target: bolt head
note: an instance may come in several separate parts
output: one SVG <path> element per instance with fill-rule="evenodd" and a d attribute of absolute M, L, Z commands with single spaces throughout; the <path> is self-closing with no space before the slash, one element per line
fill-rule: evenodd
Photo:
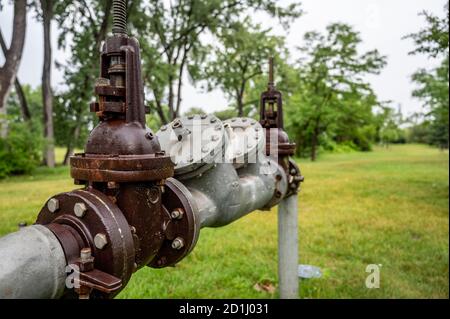
<path fill-rule="evenodd" d="M 99 233 L 95 235 L 94 240 L 95 247 L 99 249 L 103 249 L 108 243 L 106 235 L 102 233 Z"/>
<path fill-rule="evenodd" d="M 163 131 L 167 130 L 167 126 L 166 125 L 162 125 L 164 126 L 161 126 L 160 130 Z"/>
<path fill-rule="evenodd" d="M 183 215 L 183 213 L 180 209 L 176 209 L 171 212 L 171 218 L 174 219 L 181 219 Z"/>
<path fill-rule="evenodd" d="M 91 249 L 89 248 L 82 248 L 80 252 L 80 257 L 82 261 L 89 261 L 89 259 L 90 259 L 92 255 L 91 254 Z"/>
<path fill-rule="evenodd" d="M 85 214 L 87 210 L 86 205 L 84 203 L 80 202 L 74 205 L 74 212 L 77 217 L 82 218 Z"/>
<path fill-rule="evenodd" d="M 180 249 L 183 247 L 184 247 L 184 242 L 183 238 L 179 237 L 178 237 L 174 239 L 171 245 L 172 248 L 175 249 L 179 250 Z"/>
<path fill-rule="evenodd" d="M 53 213 L 57 211 L 59 208 L 59 200 L 55 198 L 51 198 L 47 203 L 47 207 L 49 211 Z"/>

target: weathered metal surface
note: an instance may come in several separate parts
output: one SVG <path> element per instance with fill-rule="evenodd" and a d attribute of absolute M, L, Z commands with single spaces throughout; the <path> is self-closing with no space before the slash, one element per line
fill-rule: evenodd
<path fill-rule="evenodd" d="M 223 122 L 229 133 L 229 139 L 230 141 L 226 151 L 226 157 L 227 162 L 232 162 L 236 168 L 242 167 L 247 163 L 255 163 L 259 159 L 258 157 L 263 150 L 265 145 L 265 135 L 262 126 L 256 121 L 249 118 L 232 118 Z"/>
<path fill-rule="evenodd" d="M 216 116 L 203 114 L 204 115 L 196 115 L 186 116 L 176 119 L 170 123 L 161 127 L 159 131 L 156 133 L 162 149 L 170 156 L 175 163 L 175 175 L 177 179 L 183 180 L 198 176 L 214 166 L 215 163 L 223 161 L 225 150 L 228 140 L 228 135 L 225 130 L 223 123 Z"/>
<path fill-rule="evenodd" d="M 71 175 L 74 179 L 82 181 L 103 182 L 113 181 L 116 182 L 122 182 L 155 181 L 167 178 L 173 175 L 173 164 L 169 156 L 165 156 L 161 151 L 155 154 L 141 155 L 117 155 L 111 156 L 107 155 L 87 154 L 80 154 L 71 158 L 70 162 L 71 166 Z"/>
<path fill-rule="evenodd" d="M 175 179 L 169 178 L 166 182 L 162 200 L 164 204 L 165 216 L 165 223 L 164 241 L 157 255 L 149 265 L 150 267 L 159 268 L 174 265 L 186 256 L 194 247 L 198 239 L 200 227 L 200 222 L 197 215 L 198 213 L 197 203 L 192 198 L 190 193 L 184 185 Z M 176 244 L 176 240 L 182 241 L 182 245 Z M 177 213 L 172 214 L 175 210 Z"/>
<path fill-rule="evenodd" d="M 54 298 L 58 298 L 62 296 L 65 286 L 65 282 L 66 276 L 65 272 L 66 262 L 63 250 L 58 240 L 52 232 L 45 227 L 38 225 L 34 225 L 23 228 L 17 232 L 8 235 L 0 239 L 0 299 Z"/>
<path fill-rule="evenodd" d="M 148 183 L 127 183 L 121 185 L 114 193 L 117 200 L 117 204 L 122 210 L 131 228 L 135 250 L 135 261 L 137 268 L 147 265 L 153 259 L 160 249 L 164 240 L 164 232 L 165 226 L 170 218 L 168 217 L 161 204 L 161 198 L 162 194 L 159 186 Z"/>
<path fill-rule="evenodd" d="M 90 248 L 95 258 L 94 264 L 96 269 L 112 275 L 122 280 L 123 286 L 127 283 L 134 269 L 135 260 L 133 239 L 129 225 L 119 208 L 104 194 L 93 189 L 87 190 L 76 190 L 71 192 L 59 194 L 53 197 L 59 201 L 60 208 L 52 213 L 45 204 L 37 219 L 36 223 L 48 226 L 61 241 L 68 263 L 72 263 L 78 258 L 81 248 L 86 247 Z M 83 203 L 87 209 L 85 214 L 81 219 L 75 215 L 74 206 L 79 203 Z M 99 234 L 105 236 L 106 243 L 102 248 L 95 244 L 95 237 Z"/>

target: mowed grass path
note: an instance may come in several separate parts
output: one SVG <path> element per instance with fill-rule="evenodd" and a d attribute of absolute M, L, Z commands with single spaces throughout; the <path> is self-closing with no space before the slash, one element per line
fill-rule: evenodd
<path fill-rule="evenodd" d="M 324 155 L 316 162 L 298 161 L 305 179 L 299 198 L 300 247 L 299 252 L 301 263 L 320 266 L 324 274 L 321 279 L 301 280 L 300 298 L 449 298 L 449 214 L 448 153 L 430 147 L 418 145 L 401 145 L 386 149 L 376 148 L 374 152 Z M 119 298 L 277 298 L 277 294 L 254 289 L 256 282 L 277 287 L 277 227 L 276 208 L 269 212 L 257 212 L 223 228 L 202 230 L 198 244 L 192 253 L 175 267 L 160 269 L 143 268 L 136 273 L 125 290 L 120 293 Z M 0 182 L 0 235 L 16 230 L 18 221 L 33 222 L 43 202 L 51 195 L 74 188 L 66 167 L 62 167 L 53 171 L 38 169 L 33 177 L 15 177 Z M 367 264 L 382 264 L 380 289 L 365 288 L 366 268 Z"/>

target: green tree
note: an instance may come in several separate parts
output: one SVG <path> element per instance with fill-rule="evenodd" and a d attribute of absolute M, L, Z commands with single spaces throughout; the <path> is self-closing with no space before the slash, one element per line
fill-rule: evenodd
<path fill-rule="evenodd" d="M 58 1 L 56 11 L 60 13 L 56 18 L 61 32 L 58 39 L 58 46 L 69 49 L 71 55 L 66 64 L 58 64 L 64 71 L 64 79 L 67 85 L 67 91 L 59 92 L 55 98 L 55 109 L 57 116 L 55 123 L 55 133 L 56 143 L 67 148 L 63 164 L 67 164 L 70 157 L 73 153 L 75 147 L 80 147 L 84 142 L 88 130 L 96 119 L 89 111 L 88 104 L 93 98 L 93 87 L 99 72 L 99 54 L 102 43 L 111 27 L 111 16 L 112 0 L 107 0 L 87 1 Z M 71 43 L 66 42 L 67 38 L 71 38 Z"/>
<path fill-rule="evenodd" d="M 427 111 L 425 112 L 426 117 L 430 119 L 429 129 L 431 130 L 428 141 L 430 144 L 437 145 L 442 148 L 449 148 L 449 63 L 448 56 L 440 66 L 430 71 L 428 70 L 422 69 L 418 71 L 413 75 L 412 79 L 418 86 L 413 92 L 413 96 L 422 100 Z"/>
<path fill-rule="evenodd" d="M 28 85 L 23 85 L 22 91 L 29 107 L 30 115 L 30 119 L 26 121 L 23 117 L 20 97 L 14 90 L 10 95 L 7 101 L 8 135 L 4 138 L 0 138 L 0 179 L 8 175 L 17 174 L 30 173 L 41 161 L 43 141 L 42 134 L 42 95 L 41 88 L 33 89 Z"/>
<path fill-rule="evenodd" d="M 2 66 L 0 66 L 0 137 L 5 138 L 7 133 L 6 109 L 6 104 L 10 91 L 15 80 L 22 56 L 24 46 L 26 29 L 26 16 L 27 12 L 26 7 L 26 0 L 18 0 L 14 2 L 14 7 L 13 26 L 11 43 L 5 54 L 5 60 Z"/>
<path fill-rule="evenodd" d="M 422 68 L 413 74 L 412 79 L 417 85 L 412 94 L 419 99 L 423 101 L 425 112 L 425 120 L 429 123 L 425 126 L 430 130 L 428 143 L 436 145 L 442 148 L 449 148 L 449 35 L 449 3 L 447 2 L 444 9 L 445 10 L 444 17 L 440 18 L 424 11 L 421 13 L 425 18 L 427 24 L 425 28 L 416 33 L 408 35 L 405 38 L 413 39 L 416 47 L 410 54 L 425 54 L 429 57 L 443 59 L 439 67 L 429 70 Z"/>
<path fill-rule="evenodd" d="M 402 114 L 400 106 L 397 111 L 393 108 L 388 106 L 384 106 L 379 116 L 382 119 L 380 128 L 378 133 L 379 135 L 379 143 L 387 148 L 392 143 L 397 143 L 401 141 L 404 132 L 400 129 L 400 125 L 403 123 L 403 119 Z"/>
<path fill-rule="evenodd" d="M 247 92 L 249 85 L 254 85 L 254 80 L 263 73 L 263 68 L 267 63 L 269 56 L 280 56 L 285 50 L 283 38 L 269 35 L 270 29 L 262 29 L 260 25 L 252 25 L 248 18 L 244 21 L 235 23 L 228 28 L 222 30 L 218 36 L 220 43 L 215 47 L 211 46 L 209 60 L 205 66 L 205 71 L 203 77 L 208 83 L 208 90 L 212 90 L 218 87 L 226 94 L 236 107 L 238 116 L 244 116 L 245 94 Z"/>
<path fill-rule="evenodd" d="M 142 47 L 143 69 L 143 74 L 145 85 L 150 95 L 151 108 L 155 109 L 163 123 L 178 116 L 182 100 L 182 86 L 187 74 L 193 79 L 198 78 L 200 71 L 199 65 L 208 53 L 205 49 L 204 42 L 205 37 L 213 38 L 237 22 L 242 20 L 249 12 L 265 12 L 274 17 L 278 17 L 284 25 L 301 12 L 298 2 L 282 7 L 274 0 L 198 0 L 194 1 L 180 0 L 168 1 L 158 0 L 154 0 L 146 2 L 133 1 L 129 12 L 130 30 L 138 36 Z M 165 105 L 169 108 L 169 119 L 165 114 L 163 110 Z"/>
<path fill-rule="evenodd" d="M 361 54 L 358 50 L 361 40 L 359 34 L 346 24 L 335 23 L 327 26 L 327 34 L 323 35 L 317 32 L 307 32 L 304 37 L 304 45 L 299 48 L 302 55 L 298 70 L 300 76 L 298 90 L 292 97 L 287 105 L 287 127 L 289 131 L 295 138 L 298 145 L 298 152 L 303 153 L 308 149 L 312 160 L 316 160 L 317 151 L 323 137 L 336 138 L 335 133 L 343 130 L 348 131 L 370 123 L 372 116 L 372 108 L 378 104 L 376 97 L 369 84 L 362 77 L 367 74 L 378 74 L 385 64 L 385 57 L 380 55 L 376 49 Z"/>

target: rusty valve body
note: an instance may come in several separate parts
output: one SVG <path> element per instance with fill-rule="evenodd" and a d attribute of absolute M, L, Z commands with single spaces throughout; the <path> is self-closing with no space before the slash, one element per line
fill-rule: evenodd
<path fill-rule="evenodd" d="M 80 251 L 87 248 L 92 251 L 93 259 L 92 266 L 86 269 L 80 268 L 82 288 L 77 291 L 81 297 L 87 295 L 102 297 L 113 297 L 128 281 L 133 271 L 152 262 L 168 237 L 171 241 L 172 232 L 176 232 L 169 212 L 162 204 L 162 196 L 171 196 L 171 187 L 165 192 L 165 179 L 173 175 L 174 166 L 169 156 L 165 155 L 153 133 L 145 124 L 145 109 L 140 67 L 139 45 L 136 39 L 120 34 L 107 38 L 101 54 L 101 64 L 100 77 L 97 81 L 95 91 L 98 96 L 98 102 L 91 103 L 90 110 L 96 113 L 100 121 L 89 136 L 84 153 L 71 157 L 71 175 L 77 184 L 84 185 L 83 189 L 54 196 L 43 208 L 38 217 L 37 223 L 45 225 L 54 233 L 61 243 L 69 264 L 79 263 Z M 179 255 L 185 251 L 176 250 Z"/>

